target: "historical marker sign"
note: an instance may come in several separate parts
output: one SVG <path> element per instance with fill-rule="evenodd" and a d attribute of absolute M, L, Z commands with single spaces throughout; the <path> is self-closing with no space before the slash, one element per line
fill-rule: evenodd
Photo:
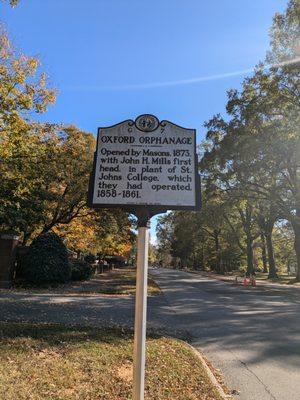
<path fill-rule="evenodd" d="M 91 180 L 89 202 L 92 207 L 120 207 L 131 210 L 136 210 L 142 207 L 149 207 L 153 213 L 170 209 L 180 209 L 195 210 L 200 208 L 200 186 L 197 168 L 196 143 L 196 132 L 192 129 L 186 129 L 167 121 L 159 121 L 155 116 L 147 114 L 139 116 L 135 121 L 127 120 L 111 127 L 99 128 L 93 175 Z"/>
<path fill-rule="evenodd" d="M 133 400 L 144 400 L 145 354 L 146 325 L 148 252 L 150 219 L 154 214 L 174 209 L 195 210 L 200 209 L 200 179 L 197 171 L 198 167 L 196 151 L 196 131 L 192 129 L 186 129 L 167 121 L 159 121 L 155 116 L 147 114 L 138 117 L 135 121 L 127 120 L 111 127 L 99 128 L 93 170 L 91 177 L 89 191 L 89 205 L 94 208 L 103 208 L 120 207 L 138 216 L 137 265 L 135 320 L 133 386 Z"/>

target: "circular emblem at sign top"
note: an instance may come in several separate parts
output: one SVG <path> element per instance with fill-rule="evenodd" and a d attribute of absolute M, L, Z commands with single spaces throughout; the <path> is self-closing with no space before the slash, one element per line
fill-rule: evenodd
<path fill-rule="evenodd" d="M 159 122 L 158 118 L 153 115 L 149 114 L 145 114 L 138 117 L 137 118 L 135 122 L 136 126 L 140 131 L 147 132 L 151 132 L 155 130 L 159 126 Z"/>

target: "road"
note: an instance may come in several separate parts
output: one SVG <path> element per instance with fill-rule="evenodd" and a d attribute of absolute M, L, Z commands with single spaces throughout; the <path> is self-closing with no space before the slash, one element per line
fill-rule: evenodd
<path fill-rule="evenodd" d="M 192 338 L 192 344 L 202 352 L 222 372 L 229 387 L 240 391 L 240 395 L 235 398 L 242 400 L 300 400 L 300 288 L 293 288 L 285 286 L 258 284 L 257 288 L 247 289 L 213 279 L 186 272 L 163 269 L 149 271 L 162 288 L 164 294 L 148 298 L 148 327 L 173 335 Z M 134 315 L 134 298 L 130 296 L 85 295 L 78 293 L 66 293 L 23 291 L 10 291 L 0 290 L 0 321 L 45 322 L 98 326 L 118 324 L 133 327 Z"/>
<path fill-rule="evenodd" d="M 215 367 L 221 370 L 229 387 L 237 390 L 241 393 L 235 398 L 242 400 L 300 400 L 300 289 L 284 286 L 258 284 L 257 288 L 245 288 L 198 275 L 175 270 L 160 269 L 150 271 L 162 289 L 170 309 L 177 316 L 174 320 L 177 329 L 187 329 L 193 337 L 193 345 L 212 361 Z"/>

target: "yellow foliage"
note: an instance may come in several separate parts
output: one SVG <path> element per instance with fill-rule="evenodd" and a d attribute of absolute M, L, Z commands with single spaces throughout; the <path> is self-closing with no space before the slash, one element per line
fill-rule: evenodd
<path fill-rule="evenodd" d="M 87 252 L 95 254 L 99 253 L 105 255 L 119 255 L 128 258 L 131 252 L 134 240 L 134 236 L 130 229 L 131 226 L 126 216 L 124 215 L 122 230 L 114 229 L 113 222 L 115 219 L 113 212 L 109 213 L 106 211 L 101 213 L 89 210 L 85 210 L 85 215 L 79 218 L 74 219 L 68 224 L 62 224 L 57 226 L 53 230 L 64 239 L 66 246 L 73 251 L 78 251 Z"/>

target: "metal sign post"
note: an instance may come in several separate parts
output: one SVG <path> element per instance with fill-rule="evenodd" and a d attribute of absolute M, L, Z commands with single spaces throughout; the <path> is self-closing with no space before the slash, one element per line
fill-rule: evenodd
<path fill-rule="evenodd" d="M 137 265 L 136 288 L 135 313 L 134 342 L 134 355 L 133 378 L 133 400 L 144 400 L 145 365 L 146 335 L 147 294 L 148 257 L 149 237 L 149 232 L 150 222 L 147 213 L 144 215 L 139 216 L 138 221 L 137 255 Z"/>
<path fill-rule="evenodd" d="M 133 389 L 133 400 L 144 400 L 145 357 L 146 337 L 147 285 L 149 233 L 149 221 L 152 216 L 171 210 L 186 210 L 195 211 L 201 208 L 201 197 L 200 178 L 198 174 L 198 161 L 196 151 L 196 130 L 184 128 L 169 121 L 159 121 L 157 117 L 145 113 L 134 120 L 127 120 L 115 125 L 98 129 L 97 146 L 90 181 L 88 201 L 89 206 L 96 209 L 120 208 L 137 216 L 138 220 L 136 298 L 135 315 Z"/>

